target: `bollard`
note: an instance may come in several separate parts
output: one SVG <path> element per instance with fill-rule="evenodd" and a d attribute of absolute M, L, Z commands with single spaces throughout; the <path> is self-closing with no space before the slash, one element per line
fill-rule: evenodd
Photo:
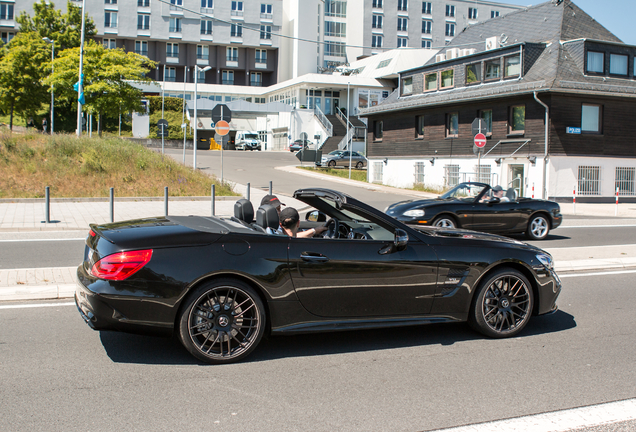
<path fill-rule="evenodd" d="M 215 187 L 214 183 L 211 187 L 211 212 L 212 216 L 215 216 Z"/>
<path fill-rule="evenodd" d="M 50 223 L 50 187 L 46 185 L 45 192 L 45 223 Z"/>
<path fill-rule="evenodd" d="M 273 195 L 273 183 L 271 180 L 269 183 L 269 195 Z"/>
<path fill-rule="evenodd" d="M 110 222 L 113 223 L 114 221 L 114 189 L 112 186 L 110 189 Z"/>
<path fill-rule="evenodd" d="M 248 181 L 247 185 L 247 189 L 246 198 L 249 202 L 250 200 L 250 183 Z"/>
<path fill-rule="evenodd" d="M 532 199 L 534 199 L 534 183 L 533 181 L 532 188 Z"/>
<path fill-rule="evenodd" d="M 573 190 L 573 214 L 576 214 L 576 184 Z"/>
<path fill-rule="evenodd" d="M 165 217 L 168 217 L 168 188 L 167 185 L 164 189 L 164 193 L 165 211 Z"/>
<path fill-rule="evenodd" d="M 615 212 L 615 216 L 617 216 L 618 212 L 619 193 L 619 187 L 617 187 L 616 190 L 616 201 Z"/>

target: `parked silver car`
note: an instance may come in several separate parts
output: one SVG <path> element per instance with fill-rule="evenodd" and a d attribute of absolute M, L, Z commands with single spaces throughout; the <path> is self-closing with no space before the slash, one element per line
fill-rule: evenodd
<path fill-rule="evenodd" d="M 344 166 L 348 167 L 351 159 L 351 166 L 360 169 L 367 166 L 367 161 L 366 157 L 355 151 L 351 153 L 351 155 L 349 151 L 344 151 L 337 154 L 332 155 L 331 152 L 322 162 L 323 166 L 333 167 L 340 166 Z"/>

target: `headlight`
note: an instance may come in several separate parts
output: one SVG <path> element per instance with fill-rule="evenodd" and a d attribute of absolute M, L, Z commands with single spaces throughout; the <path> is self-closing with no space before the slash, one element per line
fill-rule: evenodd
<path fill-rule="evenodd" d="M 413 217 L 422 217 L 425 215 L 425 211 L 422 209 L 411 209 L 413 210 L 409 210 L 403 213 L 404 216 Z"/>
<path fill-rule="evenodd" d="M 553 270 L 554 266 L 553 260 L 551 256 L 546 254 L 539 254 L 535 256 L 537 257 L 537 258 L 548 270 Z"/>

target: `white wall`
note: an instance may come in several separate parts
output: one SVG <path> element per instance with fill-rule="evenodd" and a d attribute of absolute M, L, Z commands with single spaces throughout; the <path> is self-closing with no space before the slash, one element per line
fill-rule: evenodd
<path fill-rule="evenodd" d="M 548 181 L 550 196 L 563 197 L 573 197 L 573 192 L 578 184 L 578 171 L 580 166 L 600 167 L 600 197 L 610 197 L 615 196 L 615 173 L 617 167 L 636 167 L 636 159 L 624 158 L 573 157 L 551 157 L 549 167 L 548 176 Z M 578 190 L 576 195 L 579 196 Z"/>

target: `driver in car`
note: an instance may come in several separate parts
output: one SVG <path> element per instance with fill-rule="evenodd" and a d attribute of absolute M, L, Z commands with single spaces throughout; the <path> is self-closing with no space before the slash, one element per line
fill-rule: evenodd
<path fill-rule="evenodd" d="M 279 213 L 279 218 L 281 233 L 291 237 L 304 238 L 312 237 L 327 230 L 328 227 L 322 226 L 299 232 L 300 222 L 300 218 L 297 210 L 291 207 L 287 207 Z"/>
<path fill-rule="evenodd" d="M 509 200 L 504 194 L 503 188 L 499 185 L 496 186 L 492 188 L 493 192 L 493 197 L 501 199 L 500 200 L 500 202 L 508 202 Z"/>

